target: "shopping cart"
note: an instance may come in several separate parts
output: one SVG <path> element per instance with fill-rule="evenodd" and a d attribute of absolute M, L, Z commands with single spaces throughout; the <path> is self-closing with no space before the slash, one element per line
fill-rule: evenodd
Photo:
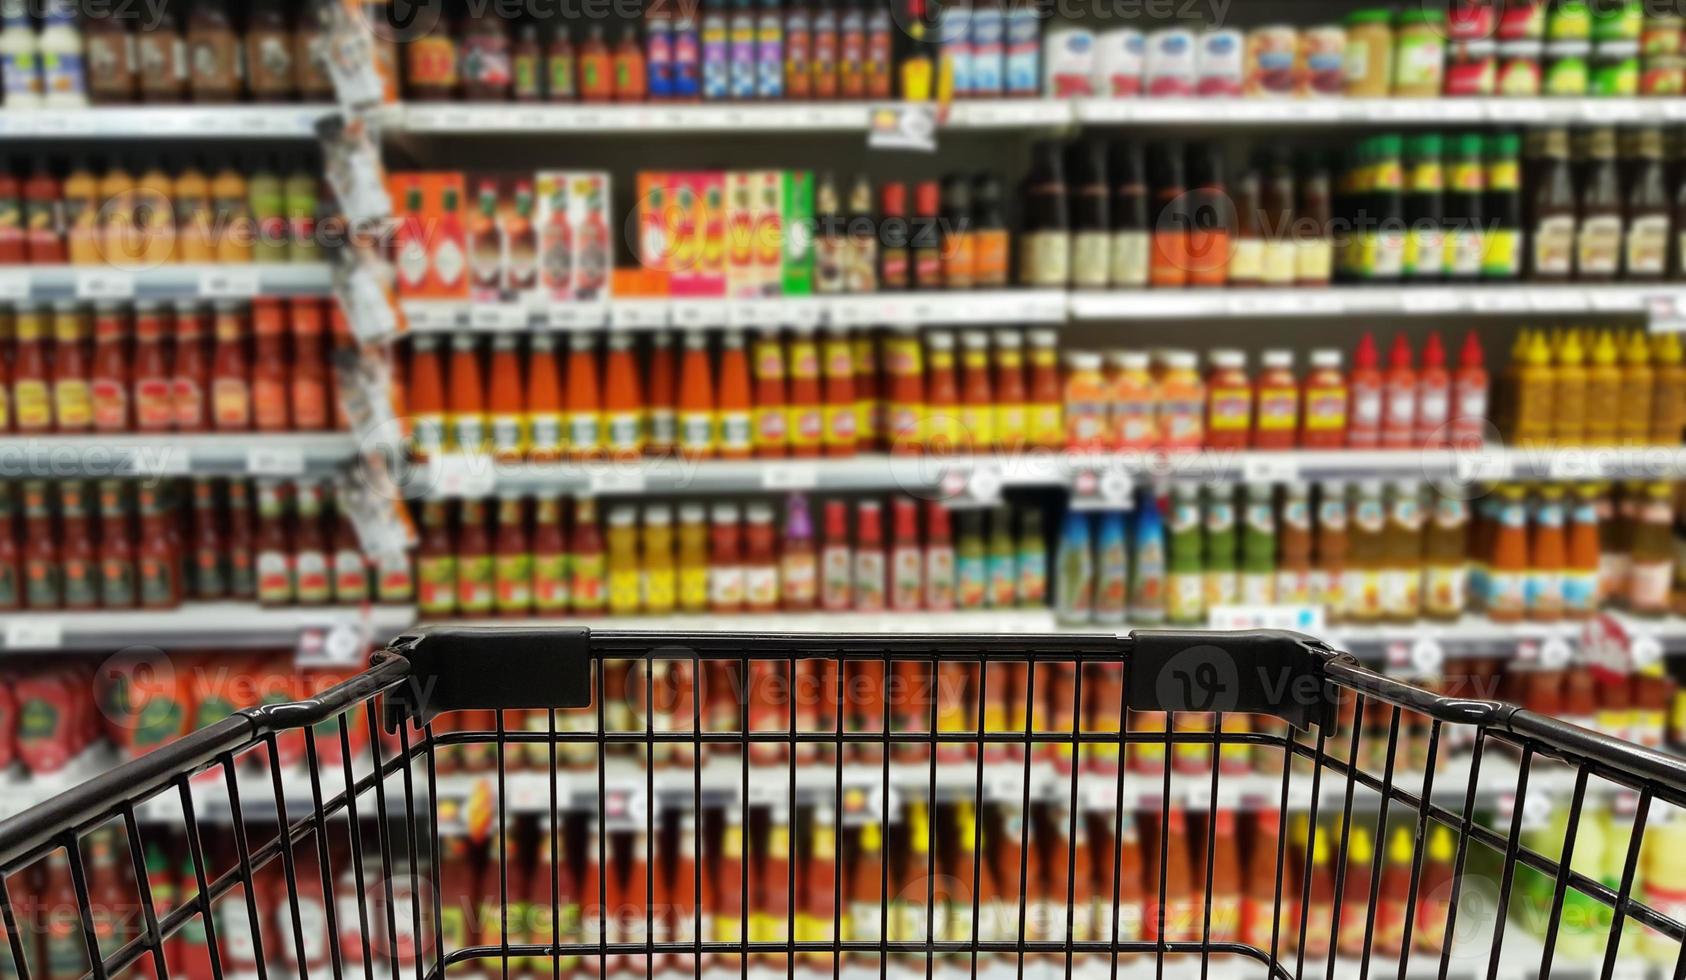
<path fill-rule="evenodd" d="M 1372 672 L 1314 639 L 1287 633 L 1136 632 L 1128 635 L 992 636 L 669 635 L 576 630 L 450 629 L 401 636 L 363 673 L 311 699 L 244 710 L 0 823 L 0 902 L 16 976 L 584 976 L 617 974 L 979 974 L 1324 976 L 1539 975 L 1650 964 L 1663 975 L 1686 973 L 1680 908 L 1661 902 L 1686 857 L 1666 810 L 1686 803 L 1686 763 L 1504 703 L 1440 696 Z M 183 844 L 180 879 L 161 876 L 155 855 L 165 837 Z M 484 866 L 456 865 L 465 840 L 488 844 Z M 1253 813 L 1243 863 L 1233 814 Z M 1585 868 L 1582 852 L 1595 836 L 1610 860 Z M 160 806 L 175 814 L 176 828 L 154 824 Z M 1625 800 L 1605 813 L 1592 795 Z"/>

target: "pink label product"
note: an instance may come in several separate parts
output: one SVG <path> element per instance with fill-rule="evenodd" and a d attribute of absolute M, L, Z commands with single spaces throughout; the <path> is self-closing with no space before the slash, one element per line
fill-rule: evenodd
<path fill-rule="evenodd" d="M 1152 32 L 1146 39 L 1146 89 L 1149 95 L 1157 97 L 1192 96 L 1195 87 L 1196 67 L 1195 40 L 1192 31 L 1181 29 L 1166 29 Z"/>
<path fill-rule="evenodd" d="M 1197 73 L 1196 92 L 1203 96 L 1236 96 L 1242 94 L 1244 75 L 1244 40 L 1240 31 L 1228 29 L 1209 31 L 1199 37 L 1197 45 Z"/>
<path fill-rule="evenodd" d="M 1142 93 L 1145 55 L 1145 39 L 1140 31 L 1128 27 L 1105 32 L 1099 35 L 1096 42 L 1095 65 L 1096 91 L 1106 97 L 1134 97 Z"/>

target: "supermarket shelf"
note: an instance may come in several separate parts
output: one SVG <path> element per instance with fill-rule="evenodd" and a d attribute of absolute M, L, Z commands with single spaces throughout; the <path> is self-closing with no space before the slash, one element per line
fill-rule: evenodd
<path fill-rule="evenodd" d="M 405 483 L 409 491 L 434 498 L 475 497 L 501 492 L 623 494 L 697 494 L 795 490 L 936 492 L 956 501 L 990 502 L 1003 487 L 1048 486 L 1072 488 L 1084 507 L 1128 507 L 1134 482 L 1160 479 L 1256 482 L 1339 479 L 1417 480 L 1462 483 L 1508 480 L 1666 479 L 1686 476 L 1686 447 L 1653 446 L 1538 449 L 1493 446 L 1479 450 L 1320 450 L 1252 451 L 1222 449 L 1091 454 L 1048 450 L 980 455 L 864 455 L 848 458 L 757 460 L 693 460 L 672 456 L 584 462 L 540 463 L 498 462 L 488 455 L 450 455 L 416 466 Z"/>
<path fill-rule="evenodd" d="M 886 104 L 862 102 L 794 102 L 608 105 L 604 104 L 532 105 L 453 103 L 433 106 L 414 104 L 383 110 L 379 115 L 385 131 L 424 135 L 458 136 L 467 133 L 658 134 L 705 132 L 866 132 L 874 110 Z M 939 114 L 939 126 L 948 129 L 1057 128 L 1073 123 L 1073 111 L 1069 102 L 1022 98 L 969 100 L 955 103 Z"/>
<path fill-rule="evenodd" d="M 1057 290 L 1001 290 L 958 293 L 891 293 L 854 296 L 751 299 L 618 299 L 603 303 L 554 304 L 529 307 L 518 303 L 472 303 L 464 301 L 406 300 L 401 303 L 411 332 L 548 329 L 555 330 L 741 327 L 745 328 L 829 324 L 844 326 L 919 324 L 1060 323 L 1067 319 L 1066 294 Z"/>
<path fill-rule="evenodd" d="M 1071 293 L 1071 317 L 1080 320 L 1141 320 L 1237 317 L 1312 317 L 1360 314 L 1391 314 L 1404 316 L 1570 314 L 1647 314 L 1657 302 L 1685 306 L 1686 286 L 1656 285 L 1598 285 L 1346 286 L 1282 289 L 1124 290 Z"/>
<path fill-rule="evenodd" d="M 99 107 L 67 109 L 0 109 L 0 136 L 17 139 L 112 138 L 310 139 L 316 136 L 316 123 L 339 110 L 329 103 L 296 105 Z"/>
<path fill-rule="evenodd" d="M 1133 320 L 1304 317 L 1332 317 L 1354 315 L 1438 316 L 1464 314 L 1501 316 L 1599 314 L 1643 316 L 1658 311 L 1672 322 L 1676 310 L 1686 309 L 1686 286 L 1658 284 L 1611 286 L 1540 286 L 1528 285 L 1353 287 L 1262 289 L 1123 290 L 1069 293 L 1055 290 L 887 293 L 854 296 L 751 299 L 615 299 L 607 302 L 533 306 L 517 303 L 471 303 L 467 301 L 406 300 L 401 303 L 411 332 L 550 330 L 764 327 L 828 324 L 843 326 L 1009 324 L 1058 324 L 1069 320 Z"/>
<path fill-rule="evenodd" d="M 1257 126 L 1358 124 L 1385 125 L 1493 122 L 1511 125 L 1589 123 L 1662 123 L 1686 118 L 1686 99 L 1654 98 L 1446 98 L 1430 99 L 1386 98 L 1368 99 L 1203 99 L 1199 98 L 1081 99 L 1071 104 L 1076 122 L 1092 124 L 1124 124 L 1129 123 Z"/>
<path fill-rule="evenodd" d="M 1058 631 L 1052 613 L 1046 609 L 1024 610 L 866 614 L 857 612 L 748 615 L 684 615 L 617 617 L 528 618 L 501 620 L 456 620 L 420 623 L 423 627 L 442 626 L 474 627 L 492 624 L 535 628 L 651 631 L 668 633 L 711 632 L 896 634 L 922 633 L 945 634 L 1046 634 Z M 1093 631 L 1106 632 L 1097 626 Z"/>
<path fill-rule="evenodd" d="M 798 804 L 835 797 L 838 769 L 826 758 L 750 765 L 747 797 L 738 748 L 706 757 L 699 775 L 687 761 L 646 770 L 640 759 L 624 755 L 605 759 L 603 774 L 610 812 L 639 823 L 651 791 L 658 809 L 689 806 L 699 785 L 704 807 L 743 801 L 752 806 L 788 803 L 793 773 Z M 897 812 L 901 800 L 930 798 L 933 782 L 937 801 L 977 800 L 979 778 L 976 757 L 890 762 L 887 790 L 880 762 L 847 762 L 842 766 L 843 812 Z M 548 813 L 552 802 L 547 746 L 528 743 L 535 754 L 522 760 L 506 754 L 506 803 L 511 813 Z M 1282 800 L 1280 752 L 1264 750 L 1270 761 L 1265 772 L 1220 773 L 1216 802 L 1219 809 L 1275 810 Z M 566 752 L 579 746 L 559 745 L 556 791 L 558 809 L 593 810 L 597 808 L 598 782 L 594 747 L 569 770 Z M 1022 756 L 984 761 L 982 780 L 983 801 L 1017 804 L 1026 798 L 1026 772 Z M 1493 750 L 1483 760 L 1478 789 L 1478 807 L 1493 807 L 1514 794 L 1518 769 L 1513 754 Z M 1034 757 L 1029 768 L 1029 800 L 1065 801 L 1073 799 L 1071 767 Z M 1079 771 L 1075 796 L 1081 810 L 1111 812 L 1118 802 L 1118 773 L 1085 767 Z M 1172 771 L 1169 800 L 1194 812 L 1210 810 L 1213 802 L 1210 770 L 1203 762 L 1191 771 Z M 1468 786 L 1470 757 L 1462 753 L 1442 758 L 1435 772 L 1434 801 L 1443 806 L 1460 805 Z M 1165 798 L 1163 774 L 1126 770 L 1122 776 L 1125 809 L 1159 810 Z M 1574 781 L 1573 771 L 1558 763 L 1540 760 L 1530 771 L 1529 798 L 1566 801 Z M 440 802 L 495 792 L 495 773 L 475 772 L 439 776 Z M 1327 769 L 1319 782 L 1317 812 L 1338 818 L 1347 786 L 1345 776 Z M 1307 764 L 1291 777 L 1287 808 L 1298 813 L 1312 810 L 1311 767 Z M 1610 799 L 1637 795 L 1625 788 L 1595 778 L 1588 783 L 1588 796 Z M 1422 771 L 1396 771 L 1394 785 L 1403 792 L 1420 793 L 1424 777 Z M 1375 791 L 1355 783 L 1355 797 L 1370 800 L 1363 813 L 1374 813 Z"/>
<path fill-rule="evenodd" d="M 407 606 L 339 606 L 268 608 L 245 602 L 202 602 L 164 611 L 120 610 L 31 612 L 0 614 L 0 651 L 113 651 L 132 646 L 147 646 L 170 650 L 195 648 L 300 649 L 313 653 L 318 663 L 337 662 L 360 669 L 369 644 L 382 644 L 415 622 L 415 610 Z"/>
<path fill-rule="evenodd" d="M 1686 99 L 1542 98 L 1338 99 L 1153 98 L 1056 100 L 1036 98 L 960 100 L 937 110 L 941 129 L 1048 129 L 1074 125 L 1178 124 L 1195 126 L 1469 124 L 1664 123 L 1686 119 Z M 702 132 L 866 132 L 874 109 L 898 105 L 893 103 L 791 101 L 758 103 L 517 105 L 506 103 L 413 104 L 381 110 L 380 118 L 385 131 L 429 135 L 550 133 L 655 135 Z"/>
<path fill-rule="evenodd" d="M 324 476 L 335 471 L 356 456 L 356 441 L 345 433 L 135 434 L 45 434 L 0 436 L 0 477 L 72 478 L 202 476 L 257 476 L 280 477 Z"/>
<path fill-rule="evenodd" d="M 50 302 L 54 301 L 123 302 L 138 300 L 241 300 L 258 296 L 301 297 L 330 295 L 333 275 L 328 263 L 279 263 L 269 264 L 223 265 L 168 264 L 149 268 L 66 265 L 0 266 L 0 302 Z"/>

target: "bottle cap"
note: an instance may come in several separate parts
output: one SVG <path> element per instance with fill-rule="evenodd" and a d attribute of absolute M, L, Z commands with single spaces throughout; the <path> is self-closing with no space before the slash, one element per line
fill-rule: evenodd
<path fill-rule="evenodd" d="M 644 522 L 646 526 L 665 526 L 671 524 L 672 516 L 670 506 L 663 504 L 651 504 L 644 509 Z"/>
<path fill-rule="evenodd" d="M 1224 369 L 1244 369 L 1246 364 L 1246 357 L 1242 351 L 1231 349 L 1217 349 L 1210 352 L 1208 356 L 1212 366 Z"/>
<path fill-rule="evenodd" d="M 1423 368 L 1443 368 L 1445 364 L 1445 353 L 1437 330 L 1430 333 L 1425 345 L 1423 353 Z"/>
<path fill-rule="evenodd" d="M 1274 349 L 1265 351 L 1261 355 L 1261 363 L 1265 368 L 1279 370 L 1291 370 L 1293 365 L 1293 353 L 1289 350 Z"/>
<path fill-rule="evenodd" d="M 1482 367 L 1484 359 L 1483 351 L 1478 338 L 1473 331 L 1468 331 L 1466 335 L 1460 354 L 1460 366 L 1464 368 Z"/>
<path fill-rule="evenodd" d="M 712 509 L 712 519 L 715 524 L 728 525 L 736 525 L 739 521 L 739 510 L 736 504 L 730 503 L 716 503 Z"/>
<path fill-rule="evenodd" d="M 771 505 L 760 502 L 749 504 L 745 511 L 746 521 L 752 524 L 771 524 L 773 520 L 773 511 Z"/>
<path fill-rule="evenodd" d="M 1413 361 L 1412 352 L 1409 342 L 1403 334 L 1396 334 L 1389 356 L 1389 367 L 1396 369 L 1408 369 L 1412 367 Z"/>
<path fill-rule="evenodd" d="M 1098 372 L 1102 365 L 1102 358 L 1099 353 L 1083 351 L 1069 351 L 1065 356 L 1068 367 L 1075 371 L 1081 371 Z"/>
<path fill-rule="evenodd" d="M 687 503 L 680 506 L 678 513 L 680 522 L 684 524 L 693 524 L 705 522 L 708 514 L 705 506 L 699 503 Z"/>
<path fill-rule="evenodd" d="M 1368 331 L 1362 336 L 1358 347 L 1354 355 L 1354 368 L 1362 370 L 1374 370 L 1380 361 L 1373 337 Z"/>
<path fill-rule="evenodd" d="M 897 542 L 917 545 L 918 535 L 917 507 L 914 501 L 904 498 L 898 498 L 894 503 L 894 529 Z"/>

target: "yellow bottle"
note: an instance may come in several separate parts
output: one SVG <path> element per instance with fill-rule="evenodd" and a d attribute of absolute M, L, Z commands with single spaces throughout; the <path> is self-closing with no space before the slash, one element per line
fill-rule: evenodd
<path fill-rule="evenodd" d="M 1652 342 L 1652 359 L 1655 377 L 1651 432 L 1652 444 L 1668 446 L 1681 444 L 1682 429 L 1686 427 L 1686 350 L 1682 346 L 1679 335 L 1673 332 L 1656 335 Z"/>
<path fill-rule="evenodd" d="M 216 260 L 213 228 L 215 219 L 212 207 L 210 183 L 203 171 L 194 163 L 189 163 L 175 178 L 172 194 L 177 216 L 176 261 L 187 263 L 209 263 Z"/>
<path fill-rule="evenodd" d="M 653 505 L 645 508 L 644 519 L 642 578 L 643 604 L 646 612 L 655 615 L 671 615 L 677 603 L 677 576 L 674 553 L 674 540 L 671 509 L 666 505 Z"/>
<path fill-rule="evenodd" d="M 1585 433 L 1588 444 L 1599 446 L 1612 446 L 1616 441 L 1622 374 L 1619 364 L 1619 352 L 1612 334 L 1603 330 L 1592 347 L 1590 365 L 1588 369 Z"/>
<path fill-rule="evenodd" d="M 1585 365 L 1585 354 L 1578 331 L 1571 330 L 1566 333 L 1556 348 L 1556 378 L 1553 402 L 1553 438 L 1556 445 L 1580 445 L 1585 443 L 1586 406 L 1588 377 Z"/>
<path fill-rule="evenodd" d="M 1620 396 L 1617 423 L 1618 441 L 1623 445 L 1643 444 L 1648 441 L 1651 427 L 1654 375 L 1650 362 L 1650 351 L 1643 332 L 1635 331 L 1629 334 L 1623 347 Z"/>
<path fill-rule="evenodd" d="M 706 612 L 708 607 L 709 543 L 709 528 L 706 509 L 702 504 L 688 503 L 679 508 L 678 547 L 678 601 L 680 609 L 688 614 Z"/>
<path fill-rule="evenodd" d="M 605 537 L 609 613 L 617 615 L 632 615 L 640 611 L 642 598 L 636 510 L 628 505 L 611 509 L 608 518 L 608 527 Z"/>
<path fill-rule="evenodd" d="M 98 204 L 97 212 L 99 261 L 112 266 L 134 268 L 141 260 L 135 234 L 135 186 L 133 177 L 120 164 L 113 162 L 97 184 Z"/>
<path fill-rule="evenodd" d="M 1515 432 L 1516 440 L 1523 446 L 1538 446 L 1548 442 L 1552 433 L 1554 415 L 1552 407 L 1556 384 L 1556 373 L 1552 364 L 1551 349 L 1544 334 L 1536 332 L 1529 343 L 1518 374 Z"/>
<path fill-rule="evenodd" d="M 134 217 L 138 257 L 145 269 L 175 261 L 176 245 L 175 207 L 173 200 L 173 180 L 156 160 L 136 181 Z"/>
<path fill-rule="evenodd" d="M 1500 384 L 1501 402 L 1497 409 L 1497 421 L 1502 431 L 1509 434 L 1515 434 L 1517 425 L 1517 403 L 1520 397 L 1521 369 L 1527 359 L 1527 352 L 1533 336 L 1533 332 L 1524 327 L 1517 335 L 1509 353 L 1509 357 L 1504 367 Z"/>

